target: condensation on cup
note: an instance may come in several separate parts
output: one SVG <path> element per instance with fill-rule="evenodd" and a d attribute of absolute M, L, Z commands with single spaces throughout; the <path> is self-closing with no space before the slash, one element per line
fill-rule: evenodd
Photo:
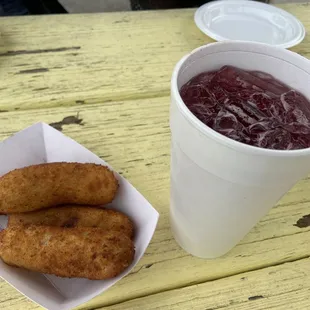
<path fill-rule="evenodd" d="M 195 50 L 181 59 L 174 69 L 171 82 L 171 95 L 170 124 L 172 137 L 171 144 L 171 191 L 170 218 L 173 235 L 180 246 L 192 255 L 204 258 L 213 258 L 221 256 L 234 247 L 295 183 L 310 172 L 310 148 L 305 149 L 284 151 L 259 148 L 237 142 L 216 132 L 199 121 L 188 109 L 180 97 L 179 91 L 182 86 L 193 77 L 205 71 L 217 70 L 227 64 L 247 70 L 254 70 L 266 72 L 310 98 L 310 61 L 295 53 L 279 48 L 259 43 L 230 41 L 206 45 Z"/>

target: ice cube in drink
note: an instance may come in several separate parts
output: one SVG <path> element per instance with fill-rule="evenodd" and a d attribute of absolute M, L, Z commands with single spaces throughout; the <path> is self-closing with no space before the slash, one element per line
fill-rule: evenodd
<path fill-rule="evenodd" d="M 290 150 L 301 149 L 310 147 L 310 101 L 298 92 L 266 73 L 257 71 L 247 71 L 231 66 L 224 66 L 219 71 L 204 72 L 196 76 L 181 87 L 180 94 L 187 107 L 199 120 L 219 133 L 237 141 L 262 148 L 281 150 Z"/>

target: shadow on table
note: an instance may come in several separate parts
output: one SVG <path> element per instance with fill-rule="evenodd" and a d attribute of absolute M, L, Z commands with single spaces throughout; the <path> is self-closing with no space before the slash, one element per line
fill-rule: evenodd
<path fill-rule="evenodd" d="M 210 0 L 158 0 L 130 0 L 131 4 L 133 10 L 149 10 L 164 9 L 183 8 L 198 7 L 206 3 L 212 1 Z M 269 3 L 269 0 L 255 0 L 261 2 Z"/>

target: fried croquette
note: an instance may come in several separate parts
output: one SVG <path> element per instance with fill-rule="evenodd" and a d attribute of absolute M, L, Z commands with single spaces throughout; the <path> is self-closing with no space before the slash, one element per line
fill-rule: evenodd
<path fill-rule="evenodd" d="M 113 231 L 109 232 L 99 228 L 68 228 L 30 225 L 29 227 L 21 226 L 12 226 L 0 232 L 0 256 L 4 262 L 10 265 L 42 273 L 51 274 L 62 277 L 77 278 L 85 278 L 95 280 L 108 279 L 116 276 L 131 264 L 134 258 L 134 246 L 132 240 L 124 234 Z"/>
<path fill-rule="evenodd" d="M 102 205 L 111 202 L 115 196 L 118 188 L 118 183 L 112 171 L 105 166 L 88 163 L 68 163 L 50 163 L 35 165 L 11 171 L 0 178 L 0 213 L 10 214 L 11 213 L 28 212 L 64 204 L 97 205 Z"/>
<path fill-rule="evenodd" d="M 62 206 L 53 208 L 36 211 L 25 213 L 21 213 L 11 214 L 9 217 L 8 226 L 19 225 L 39 225 L 65 227 L 96 227 L 111 231 L 117 231 L 122 232 L 131 238 L 133 238 L 133 224 L 129 217 L 122 213 L 117 211 L 100 208 L 96 208 L 85 206 Z"/>

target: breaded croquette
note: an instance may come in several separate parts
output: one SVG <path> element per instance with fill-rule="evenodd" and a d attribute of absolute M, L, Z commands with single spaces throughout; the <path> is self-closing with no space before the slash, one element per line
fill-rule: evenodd
<path fill-rule="evenodd" d="M 133 238 L 133 223 L 126 215 L 120 212 L 101 208 L 96 208 L 85 206 L 62 206 L 53 208 L 36 211 L 25 213 L 21 213 L 11 214 L 9 217 L 8 226 L 19 225 L 39 225 L 65 227 L 95 227 L 102 228 L 109 231 L 117 231 L 122 232 L 130 238 Z"/>
<path fill-rule="evenodd" d="M 106 279 L 115 277 L 131 264 L 134 258 L 134 246 L 132 240 L 123 233 L 112 231 L 109 232 L 99 228 L 68 228 L 30 225 L 28 227 L 20 225 L 18 226 L 12 226 L 0 232 L 0 256 L 4 262 L 9 265 L 43 273 L 56 275 L 62 277 L 86 278 L 94 280 Z"/>
<path fill-rule="evenodd" d="M 118 188 L 118 182 L 111 170 L 106 166 L 89 163 L 65 163 L 58 162 L 35 165 L 11 171 L 0 178 L 0 213 L 10 214 L 11 213 L 28 212 L 65 204 L 96 205 L 102 205 L 111 202 L 115 196 Z"/>

